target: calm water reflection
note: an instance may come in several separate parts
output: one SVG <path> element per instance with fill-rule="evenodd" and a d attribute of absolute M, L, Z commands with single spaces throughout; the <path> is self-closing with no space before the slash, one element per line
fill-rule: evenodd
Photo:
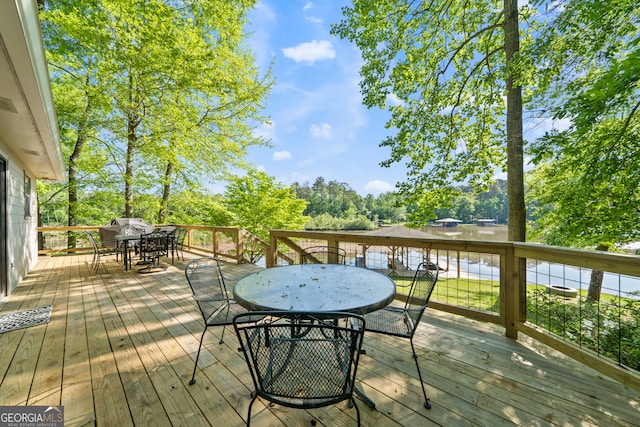
<path fill-rule="evenodd" d="M 549 286 L 553 284 L 582 289 L 587 289 L 590 281 L 591 270 L 559 264 L 530 260 L 527 264 L 527 283 Z M 441 238 L 465 240 L 508 241 L 508 226 L 480 227 L 473 225 L 459 225 L 455 227 L 450 228 L 434 227 L 424 227 L 423 231 Z M 462 271 L 472 271 L 482 278 L 492 280 L 499 275 L 499 259 L 488 254 L 480 255 L 478 259 L 472 260 L 466 259 L 464 252 L 459 259 L 448 257 L 439 259 L 439 263 L 448 262 L 455 266 L 459 263 Z M 605 273 L 603 283 L 603 292 L 633 298 L 640 298 L 640 278 L 608 273 Z"/>
<path fill-rule="evenodd" d="M 421 230 L 438 237 L 443 238 L 462 240 L 477 240 L 500 241 L 508 241 L 508 227 L 505 225 L 491 226 L 485 226 L 479 227 L 475 225 L 460 225 L 451 228 L 437 227 L 425 227 Z"/>

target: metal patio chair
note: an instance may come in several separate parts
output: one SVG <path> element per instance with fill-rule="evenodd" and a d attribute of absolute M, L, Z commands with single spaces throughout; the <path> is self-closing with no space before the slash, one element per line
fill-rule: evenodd
<path fill-rule="evenodd" d="M 348 313 L 332 312 L 319 313 L 287 311 L 255 312 L 265 316 L 261 323 L 247 324 L 250 314 L 237 315 L 234 320 L 234 327 L 253 381 L 255 390 L 248 408 L 247 426 L 250 426 L 252 404 L 260 397 L 272 403 L 292 408 L 308 409 L 323 407 L 346 401 L 356 409 L 358 425 L 360 425 L 360 412 L 353 397 L 356 373 L 366 323 L 362 316 Z"/>
<path fill-rule="evenodd" d="M 417 268 L 408 290 L 407 300 L 403 307 L 391 306 L 366 314 L 367 332 L 379 333 L 396 337 L 409 339 L 413 356 L 417 369 L 424 397 L 424 407 L 430 410 L 431 406 L 427 397 L 418 361 L 413 342 L 413 337 L 426 308 L 438 278 L 439 268 L 423 261 Z"/>
<path fill-rule="evenodd" d="M 205 326 L 202 333 L 191 379 L 189 385 L 195 384 L 195 374 L 205 334 L 209 327 L 220 326 L 224 327 L 218 344 L 222 344 L 226 325 L 232 325 L 234 316 L 248 311 L 235 302 L 229 295 L 220 266 L 218 259 L 213 257 L 205 257 L 189 261 L 185 267 L 185 275 L 192 291 L 193 297 L 197 304 L 203 318 Z M 254 322 L 260 320 L 263 316 L 248 316 L 247 321 Z"/>
<path fill-rule="evenodd" d="M 98 242 L 95 237 L 91 232 L 85 232 L 86 235 L 92 247 L 93 253 L 93 258 L 91 264 L 91 268 L 97 273 L 100 267 L 101 257 L 108 255 L 116 255 L 116 262 L 119 253 L 119 249 L 116 242 L 106 242 L 102 241 Z"/>
<path fill-rule="evenodd" d="M 167 233 L 159 232 L 155 233 L 141 234 L 140 239 L 139 250 L 142 261 L 139 263 L 147 265 L 137 271 L 140 273 L 149 273 L 154 268 L 166 269 L 166 266 L 160 265 L 160 258 L 168 256 L 169 242 Z"/>
<path fill-rule="evenodd" d="M 174 233 L 174 245 L 173 249 L 180 261 L 180 255 L 182 255 L 182 261 L 184 261 L 184 249 L 185 243 L 184 243 L 188 230 L 185 228 L 177 227 Z"/>
<path fill-rule="evenodd" d="M 334 246 L 314 246 L 312 247 L 304 248 L 301 253 L 301 264 L 346 264 L 346 252 L 344 249 Z"/>

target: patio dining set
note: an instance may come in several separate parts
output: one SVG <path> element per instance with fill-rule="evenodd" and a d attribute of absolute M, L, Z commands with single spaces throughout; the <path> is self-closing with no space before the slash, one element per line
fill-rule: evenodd
<path fill-rule="evenodd" d="M 301 263 L 264 269 L 245 276 L 228 288 L 218 259 L 212 256 L 190 260 L 185 267 L 185 275 L 204 321 L 204 326 L 189 385 L 194 385 L 205 334 L 210 327 L 223 327 L 219 342 L 223 344 L 225 326 L 233 326 L 254 385 L 247 416 L 247 427 L 251 421 L 252 406 L 258 397 L 270 403 L 292 408 L 307 409 L 323 407 L 346 401 L 355 409 L 357 422 L 360 426 L 360 411 L 353 396 L 363 401 L 373 410 L 376 404 L 363 391 L 356 380 L 356 372 L 361 355 L 367 354 L 361 347 L 365 334 L 378 333 L 409 340 L 421 384 L 425 409 L 430 408 L 413 342 L 413 338 L 437 281 L 439 269 L 434 269 L 426 262 L 419 265 L 410 284 L 399 290 L 407 296 L 404 304 L 393 304 L 397 291 L 395 282 L 385 275 L 364 268 L 345 265 L 341 250 L 327 246 L 324 253 L 316 248 L 302 253 Z"/>
<path fill-rule="evenodd" d="M 109 225 L 99 227 L 99 239 L 91 233 L 86 233 L 94 252 L 94 255 L 91 266 L 97 272 L 100 266 L 101 257 L 107 255 L 115 255 L 117 261 L 121 256 L 126 272 L 132 268 L 133 259 L 132 252 L 140 258 L 135 264 L 141 266 L 137 272 L 148 273 L 156 269 L 163 269 L 167 267 L 161 264 L 160 259 L 171 255 L 173 265 L 175 255 L 184 259 L 183 248 L 187 230 L 183 228 L 171 226 L 155 227 L 138 218 L 122 218 L 112 220 Z"/>

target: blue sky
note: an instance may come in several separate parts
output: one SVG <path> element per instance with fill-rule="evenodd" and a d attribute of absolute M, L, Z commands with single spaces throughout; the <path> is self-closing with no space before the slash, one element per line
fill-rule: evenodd
<path fill-rule="evenodd" d="M 383 127 L 390 116 L 388 112 L 364 108 L 359 90 L 361 56 L 354 44 L 330 35 L 330 25 L 341 20 L 341 8 L 351 2 L 347 0 L 260 0 L 249 16 L 250 45 L 254 51 L 259 65 L 264 70 L 272 63 L 276 83 L 267 102 L 267 111 L 272 123 L 257 130 L 261 135 L 271 140 L 272 148 L 251 148 L 247 160 L 288 186 L 294 182 L 313 184 L 317 177 L 344 182 L 361 195 L 372 194 L 376 196 L 383 192 L 394 190 L 396 183 L 405 179 L 403 164 L 395 164 L 390 168 L 383 168 L 378 164 L 389 157 L 389 149 L 379 147 L 379 143 L 391 132 Z M 525 122 L 525 139 L 532 140 L 551 127 L 551 121 Z M 506 174 L 499 174 L 498 178 L 506 178 Z"/>
<path fill-rule="evenodd" d="M 264 68 L 274 61 L 275 85 L 268 100 L 266 113 L 270 116 L 272 124 L 259 129 L 259 133 L 271 140 L 272 148 L 253 148 L 246 159 L 286 185 L 296 182 L 313 184 L 317 177 L 348 183 L 350 187 L 363 196 L 370 193 L 376 195 L 393 190 L 396 182 L 403 179 L 401 167 L 383 168 L 378 164 L 388 158 L 389 150 L 380 148 L 379 144 L 389 132 L 384 127 L 390 114 L 379 110 L 369 110 L 362 105 L 358 82 L 361 57 L 355 46 L 330 34 L 330 24 L 341 20 L 341 8 L 350 2 L 343 0 L 325 0 L 314 2 L 307 0 L 261 0 L 250 15 L 250 44 L 256 55 L 259 65 Z"/>

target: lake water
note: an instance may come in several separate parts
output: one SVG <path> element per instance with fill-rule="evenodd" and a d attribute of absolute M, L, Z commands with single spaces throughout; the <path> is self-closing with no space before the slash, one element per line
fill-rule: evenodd
<path fill-rule="evenodd" d="M 588 289 L 591 273 L 590 269 L 580 268 L 559 264 L 544 262 L 536 262 L 532 260 L 527 266 L 527 283 L 546 286 L 557 285 L 584 290 Z M 442 268 L 447 267 L 450 272 L 460 270 L 461 277 L 471 276 L 487 280 L 499 280 L 499 256 L 488 254 L 472 259 L 461 254 L 461 258 L 457 260 L 457 253 L 452 252 L 448 254 L 444 251 L 435 251 L 438 255 L 438 263 Z M 422 230 L 440 238 L 466 240 L 507 241 L 507 226 L 479 227 L 472 225 L 452 228 L 426 227 Z M 614 274 L 604 273 L 602 292 L 609 294 L 631 298 L 640 299 L 640 278 Z M 371 251 L 367 251 L 367 257 L 366 264 L 368 268 L 377 269 L 387 269 L 388 254 Z M 422 260 L 422 253 L 413 249 L 403 261 L 413 271 Z M 265 261 L 263 257 L 258 264 L 264 267 Z M 437 254 L 432 252 L 432 262 Z M 350 264 L 355 265 L 357 260 L 353 259 Z"/>
<path fill-rule="evenodd" d="M 587 269 L 545 262 L 538 262 L 527 265 L 527 283 L 545 285 L 557 285 L 587 290 L 590 280 L 591 270 Z M 508 241 L 508 235 L 507 226 L 484 227 L 470 226 L 463 225 L 451 228 L 431 227 L 426 227 L 422 230 L 442 238 L 464 240 Z M 613 294 L 640 299 L 640 278 L 615 274 L 605 273 L 603 280 L 603 293 Z M 491 260 L 470 261 L 464 258 L 459 260 L 460 270 L 477 275 L 484 279 L 493 280 L 499 276 L 499 266 L 492 264 Z M 451 268 L 458 268 L 458 261 L 454 258 L 444 258 L 440 256 L 439 263 L 449 262 Z"/>
<path fill-rule="evenodd" d="M 508 241 L 508 226 L 479 227 L 474 225 L 461 225 L 459 226 L 450 228 L 438 227 L 425 227 L 421 230 L 441 238 L 464 240 L 478 240 L 501 241 Z"/>

